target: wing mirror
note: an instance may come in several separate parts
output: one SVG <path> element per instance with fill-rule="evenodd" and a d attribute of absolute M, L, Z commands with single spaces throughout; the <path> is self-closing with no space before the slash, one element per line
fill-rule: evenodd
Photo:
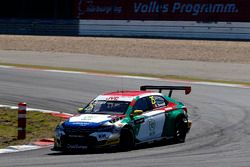
<path fill-rule="evenodd" d="M 139 115 L 143 114 L 143 110 L 135 110 L 134 113 L 135 117 L 137 115 Z"/>
<path fill-rule="evenodd" d="M 142 115 L 143 111 L 144 110 L 134 110 L 134 111 L 131 115 L 131 117 L 138 116 L 138 115 Z"/>

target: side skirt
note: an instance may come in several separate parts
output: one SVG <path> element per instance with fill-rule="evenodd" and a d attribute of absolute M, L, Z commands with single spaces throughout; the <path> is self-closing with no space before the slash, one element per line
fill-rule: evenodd
<path fill-rule="evenodd" d="M 158 142 L 164 140 L 170 140 L 174 138 L 173 136 L 169 137 L 162 137 L 150 140 L 142 141 L 136 141 L 135 145 L 146 144 L 151 144 L 155 142 Z"/>

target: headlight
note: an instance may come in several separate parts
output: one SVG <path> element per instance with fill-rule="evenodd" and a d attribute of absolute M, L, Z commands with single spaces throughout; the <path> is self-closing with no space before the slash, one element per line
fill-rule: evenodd
<path fill-rule="evenodd" d="M 99 127 L 97 131 L 100 132 L 114 132 L 112 131 L 116 128 L 115 127 L 114 125 L 101 125 L 103 126 Z"/>
<path fill-rule="evenodd" d="M 99 132 L 113 132 L 117 129 L 115 125 L 109 122 L 107 122 L 105 123 L 96 130 Z"/>
<path fill-rule="evenodd" d="M 99 127 L 97 131 L 100 132 L 112 132 L 113 133 L 119 131 L 119 127 L 115 126 L 113 123 L 107 122 L 103 124 L 103 125 Z"/>

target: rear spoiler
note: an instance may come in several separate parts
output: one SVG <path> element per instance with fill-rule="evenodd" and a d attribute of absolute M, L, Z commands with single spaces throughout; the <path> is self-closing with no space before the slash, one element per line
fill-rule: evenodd
<path fill-rule="evenodd" d="M 161 94 L 162 90 L 170 90 L 169 95 L 167 96 L 171 97 L 172 95 L 173 90 L 185 90 L 185 93 L 186 95 L 190 93 L 191 91 L 191 86 L 158 86 L 145 85 L 143 86 L 142 87 L 141 85 L 140 90 L 144 91 L 149 90 L 159 90 L 159 94 L 160 92 Z"/>

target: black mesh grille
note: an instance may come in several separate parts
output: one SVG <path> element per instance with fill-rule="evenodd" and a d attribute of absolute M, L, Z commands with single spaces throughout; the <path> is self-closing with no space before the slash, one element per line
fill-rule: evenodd
<path fill-rule="evenodd" d="M 66 146 L 69 145 L 77 145 L 75 144 L 85 146 L 96 145 L 97 141 L 98 140 L 94 137 L 90 136 L 83 137 L 77 136 L 79 137 L 75 136 L 63 136 L 63 138 L 61 138 L 62 145 Z"/>
<path fill-rule="evenodd" d="M 74 135 L 87 136 L 92 133 L 97 131 L 95 130 L 97 129 L 89 129 L 89 128 L 87 129 L 83 127 L 64 127 L 65 131 L 66 134 L 69 135 Z"/>

